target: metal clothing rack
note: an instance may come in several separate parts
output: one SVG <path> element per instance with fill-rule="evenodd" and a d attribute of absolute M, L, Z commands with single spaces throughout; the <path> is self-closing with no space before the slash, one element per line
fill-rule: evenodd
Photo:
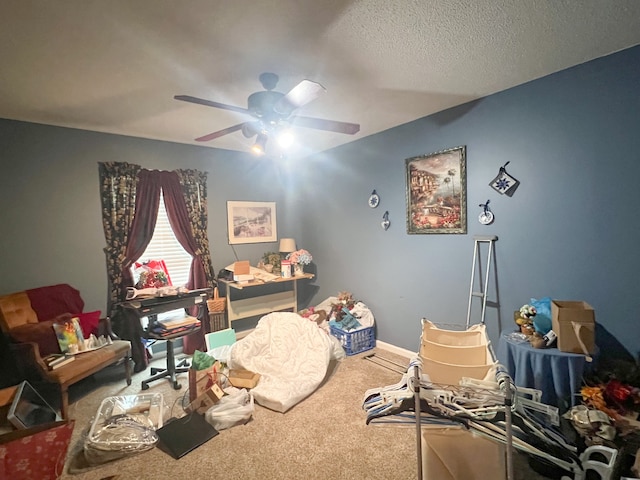
<path fill-rule="evenodd" d="M 501 390 L 504 394 L 505 434 L 505 464 L 507 480 L 514 480 L 513 457 L 512 412 L 513 401 L 512 396 L 512 388 L 515 387 L 509 375 L 503 370 L 499 370 L 496 376 L 496 380 Z M 421 413 L 420 402 L 421 398 L 420 389 L 420 372 L 418 366 L 414 366 L 414 394 L 416 425 L 416 440 L 418 464 L 418 479 L 422 480 L 422 444 Z"/>
<path fill-rule="evenodd" d="M 597 472 L 601 480 L 613 480 L 615 471 L 617 450 L 599 445 L 590 446 L 581 454 L 558 433 L 539 420 L 539 414 L 544 412 L 544 408 L 530 408 L 531 404 L 527 404 L 519 391 L 517 393 L 509 376 L 503 370 L 497 373 L 493 391 L 485 390 L 487 382 L 465 379 L 460 386 L 431 384 L 426 382 L 420 370 L 419 359 L 413 359 L 399 384 L 366 391 L 362 407 L 368 411 L 367 423 L 380 421 L 384 423 L 414 423 L 416 428 L 417 467 L 419 480 L 423 480 L 422 451 L 422 424 L 432 424 L 451 426 L 460 423 L 476 434 L 506 446 L 505 460 L 507 480 L 514 479 L 512 450 L 516 448 L 528 455 L 542 459 L 567 472 L 562 480 L 585 480 L 589 471 Z M 473 392 L 477 393 L 478 399 L 473 399 Z M 517 426 L 518 436 L 512 434 Z M 396 421 L 386 417 L 397 417 Z"/>
<path fill-rule="evenodd" d="M 511 437 L 511 415 L 505 412 L 511 410 L 511 391 L 513 384 L 506 373 L 500 373 L 496 380 L 500 390 L 489 390 L 485 385 L 457 386 L 432 384 L 424 379 L 420 358 L 415 358 L 410 363 L 406 373 L 398 384 L 367 391 L 362 406 L 368 411 L 367 424 L 371 422 L 396 423 L 414 423 L 416 430 L 416 451 L 418 479 L 423 480 L 422 424 L 450 427 L 461 424 L 466 425 L 472 419 L 476 419 L 482 423 L 492 418 L 497 414 L 505 411 L 504 422 L 507 433 L 505 442 L 509 451 L 512 447 Z M 508 480 L 513 480 L 512 455 L 506 455 Z M 480 405 L 486 399 L 487 407 Z M 465 405 L 465 399 L 471 399 Z"/>

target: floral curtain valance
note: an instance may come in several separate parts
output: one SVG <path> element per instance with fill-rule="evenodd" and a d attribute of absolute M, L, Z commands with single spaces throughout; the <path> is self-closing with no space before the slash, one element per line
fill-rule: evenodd
<path fill-rule="evenodd" d="M 192 288 L 214 287 L 215 275 L 212 265 L 207 232 L 208 225 L 207 212 L 207 173 L 194 170 L 161 171 L 144 169 L 140 166 L 121 162 L 99 163 L 103 225 L 106 243 L 105 251 L 109 284 L 109 312 L 120 299 L 127 283 L 132 281 L 128 272 L 132 259 L 127 259 L 145 249 L 153 233 L 160 189 L 165 192 L 164 196 L 170 223 L 178 240 L 189 254 L 194 257 L 187 287 Z M 151 222 L 148 216 L 154 216 Z M 136 220 L 136 212 L 140 214 Z M 136 233 L 132 239 L 132 231 Z"/>

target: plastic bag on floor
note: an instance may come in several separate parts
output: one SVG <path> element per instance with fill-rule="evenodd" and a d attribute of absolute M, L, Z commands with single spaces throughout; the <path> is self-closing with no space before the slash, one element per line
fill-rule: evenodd
<path fill-rule="evenodd" d="M 225 429 L 248 422 L 252 417 L 254 410 L 254 402 L 253 395 L 245 389 L 234 389 L 229 392 L 229 389 L 225 390 L 230 393 L 219 400 L 219 401 L 206 411 L 205 416 L 206 421 L 219 431 Z"/>
<path fill-rule="evenodd" d="M 350 311 L 352 315 L 358 319 L 362 327 L 372 327 L 375 322 L 374 316 L 370 309 L 362 302 L 356 302 L 354 306 Z"/>

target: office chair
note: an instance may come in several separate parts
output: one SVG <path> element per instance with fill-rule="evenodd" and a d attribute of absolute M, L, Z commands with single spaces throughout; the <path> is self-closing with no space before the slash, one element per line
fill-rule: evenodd
<path fill-rule="evenodd" d="M 179 373 L 187 373 L 190 367 L 186 359 L 176 365 L 174 342 L 178 339 L 199 331 L 201 328 L 201 324 L 197 318 L 185 315 L 181 318 L 180 325 L 169 328 L 162 327 L 162 322 L 157 321 L 157 316 L 151 316 L 148 327 L 144 332 L 144 338 L 155 341 L 166 341 L 167 357 L 166 368 L 151 368 L 151 377 L 142 381 L 141 390 L 147 390 L 150 382 L 167 377 L 172 384 L 174 389 L 177 390 L 181 388 L 181 384 L 177 382 L 176 375 Z"/>

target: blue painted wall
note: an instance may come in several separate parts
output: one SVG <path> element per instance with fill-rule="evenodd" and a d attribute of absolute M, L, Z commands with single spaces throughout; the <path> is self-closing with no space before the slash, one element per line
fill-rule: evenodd
<path fill-rule="evenodd" d="M 588 301 L 596 310 L 596 319 L 636 357 L 640 348 L 639 312 L 640 228 L 638 220 L 640 163 L 640 47 L 635 47 L 367 138 L 311 159 L 305 166 L 306 177 L 300 194 L 306 196 L 298 215 L 304 225 L 302 243 L 316 255 L 320 298 L 348 289 L 370 306 L 378 321 L 378 339 L 413 350 L 418 349 L 421 317 L 444 323 L 465 323 L 467 315 L 474 235 L 496 235 L 496 277 L 487 290 L 489 299 L 500 300 L 501 309 L 487 309 L 487 325 L 495 341 L 500 328 L 511 327 L 513 311 L 531 299 L 547 296 L 557 299 Z M 405 159 L 466 144 L 467 160 L 468 235 L 407 235 Z M 508 160 L 508 171 L 523 183 L 511 198 L 499 194 L 487 185 Z M 477 220 L 481 204 L 488 200 L 497 220 L 490 226 L 482 226 Z M 367 207 L 367 198 L 374 187 L 382 199 L 377 209 Z M 388 210 L 392 224 L 386 233 L 380 227 L 383 213 Z M 480 319 L 480 305 L 474 301 L 471 322 Z"/>
<path fill-rule="evenodd" d="M 105 245 L 99 190 L 98 162 L 119 161 L 138 164 L 145 168 L 171 170 L 179 168 L 193 168 L 208 172 L 208 195 L 209 235 L 214 267 L 217 271 L 238 259 L 258 259 L 264 251 L 277 249 L 277 243 L 230 246 L 227 239 L 226 200 L 275 201 L 278 206 L 280 235 L 290 235 L 289 225 L 295 225 L 292 214 L 287 211 L 287 189 L 280 186 L 287 182 L 286 165 L 259 161 L 249 154 L 63 128 L 4 120 L 0 120 L 0 226 L 0 294 L 57 283 L 69 283 L 80 290 L 88 311 L 106 308 L 107 288 L 104 249 Z"/>
<path fill-rule="evenodd" d="M 292 236 L 313 254 L 316 279 L 299 293 L 303 304 L 315 304 L 346 289 L 367 304 L 376 315 L 378 339 L 413 351 L 418 349 L 421 317 L 441 323 L 464 323 L 466 319 L 474 235 L 497 235 L 495 269 L 487 296 L 500 301 L 501 309 L 489 308 L 486 320 L 494 341 L 500 329 L 512 326 L 512 312 L 533 297 L 585 300 L 595 308 L 597 321 L 636 357 L 640 348 L 638 284 L 640 228 L 636 219 L 640 198 L 636 185 L 640 172 L 640 47 L 635 47 L 352 143 L 317 156 L 299 161 L 259 160 L 241 153 L 11 121 L 0 119 L 0 226 L 0 294 L 63 281 L 79 287 L 89 309 L 105 309 L 106 291 L 97 161 L 125 161 L 156 169 L 197 168 L 209 172 L 209 229 L 214 267 L 217 271 L 238 258 L 257 262 L 264 251 L 278 249 L 276 244 L 228 246 L 226 234 L 226 200 L 277 201 L 279 237 Z M 467 147 L 468 235 L 407 235 L 406 230 L 405 159 L 462 145 Z M 523 183 L 512 198 L 497 194 L 487 185 L 507 160 L 509 172 Z M 489 227 L 478 224 L 479 205 L 489 199 L 497 220 Z M 382 200 L 377 210 L 367 207 L 367 198 L 375 187 Z M 385 232 L 380 228 L 383 213 L 389 211 L 392 228 Z M 480 307 L 474 302 L 471 321 L 479 320 Z"/>

